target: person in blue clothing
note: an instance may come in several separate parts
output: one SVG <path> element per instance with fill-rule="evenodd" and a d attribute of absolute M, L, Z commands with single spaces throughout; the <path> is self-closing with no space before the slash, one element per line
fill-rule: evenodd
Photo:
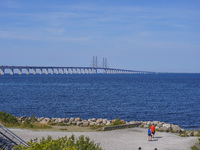
<path fill-rule="evenodd" d="M 151 141 L 152 139 L 152 135 L 150 127 L 149 126 L 148 133 L 148 141 Z"/>

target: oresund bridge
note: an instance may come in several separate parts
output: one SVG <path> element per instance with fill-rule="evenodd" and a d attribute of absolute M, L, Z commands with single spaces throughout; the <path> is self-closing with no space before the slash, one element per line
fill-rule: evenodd
<path fill-rule="evenodd" d="M 61 67 L 43 66 L 0 66 L 1 74 L 2 75 L 4 75 L 6 70 L 8 70 L 10 71 L 10 75 L 13 75 L 16 70 L 19 75 L 23 74 L 22 73 L 22 70 L 25 70 L 27 75 L 31 74 L 30 73 L 30 72 L 35 75 L 38 74 L 75 74 L 95 74 L 99 72 L 106 74 L 145 74 L 153 73 L 155 72 L 142 71 L 130 70 L 120 69 L 110 68 L 106 68 L 82 67 Z"/>
<path fill-rule="evenodd" d="M 24 72 L 28 75 L 31 74 L 35 75 L 38 74 L 95 74 L 99 73 L 108 74 L 154 74 L 155 72 L 144 71 L 130 70 L 123 69 L 109 68 L 107 64 L 107 58 L 103 59 L 103 65 L 102 67 L 98 67 L 97 62 L 97 58 L 93 57 L 93 60 L 92 67 L 68 67 L 50 66 L 10 66 L 4 65 L 0 66 L 0 71 L 2 76 L 3 75 L 7 72 L 10 72 L 10 75 L 12 75 L 16 73 L 20 75 Z"/>

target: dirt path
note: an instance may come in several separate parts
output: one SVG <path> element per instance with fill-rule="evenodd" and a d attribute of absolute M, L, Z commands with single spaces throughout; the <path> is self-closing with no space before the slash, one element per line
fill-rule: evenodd
<path fill-rule="evenodd" d="M 170 133 L 161 132 L 157 132 L 153 141 L 148 142 L 147 137 L 147 129 L 139 128 L 131 128 L 129 129 L 117 130 L 113 131 L 99 132 L 78 132 L 46 131 L 36 131 L 20 129 L 9 129 L 12 131 L 24 140 L 26 141 L 30 141 L 30 139 L 46 137 L 49 135 L 54 139 L 60 137 L 67 136 L 65 135 L 70 136 L 73 134 L 77 137 L 81 135 L 83 135 L 87 136 L 96 143 L 100 143 L 101 147 L 106 150 L 136 150 L 139 148 L 137 147 L 142 147 L 142 150 L 154 150 L 155 147 L 159 150 L 191 150 L 191 146 L 192 146 L 196 143 L 198 138 L 194 137 L 179 137 L 178 135 Z"/>

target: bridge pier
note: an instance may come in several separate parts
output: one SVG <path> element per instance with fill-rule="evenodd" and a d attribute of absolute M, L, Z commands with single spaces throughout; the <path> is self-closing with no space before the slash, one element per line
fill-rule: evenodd
<path fill-rule="evenodd" d="M 85 74 L 85 69 L 83 69 L 83 74 Z"/>
<path fill-rule="evenodd" d="M 36 75 L 36 69 L 33 69 L 33 75 Z"/>
<path fill-rule="evenodd" d="M 44 69 L 46 70 L 46 75 L 48 75 L 48 68 Z"/>
<path fill-rule="evenodd" d="M 52 76 L 54 73 L 54 69 L 52 67 L 51 72 Z"/>
<path fill-rule="evenodd" d="M 64 74 L 64 69 L 61 69 L 61 74 Z"/>
<path fill-rule="evenodd" d="M 77 74 L 77 69 L 75 69 L 75 74 Z"/>
<path fill-rule="evenodd" d="M 22 69 L 19 68 L 19 73 L 17 74 L 21 75 L 22 73 Z"/>
<path fill-rule="evenodd" d="M 30 69 L 26 68 L 26 75 L 29 75 L 29 70 Z"/>
<path fill-rule="evenodd" d="M 42 75 L 42 69 L 41 68 L 39 69 L 40 75 Z"/>
<path fill-rule="evenodd" d="M 14 74 L 14 70 L 12 69 L 10 69 L 10 75 L 13 75 Z"/>
<path fill-rule="evenodd" d="M 1 75 L 4 75 L 5 73 L 4 69 L 1 69 Z"/>
<path fill-rule="evenodd" d="M 79 67 L 79 74 L 81 74 L 81 69 Z"/>
<path fill-rule="evenodd" d="M 73 74 L 73 69 L 71 67 L 71 74 Z"/>
<path fill-rule="evenodd" d="M 59 74 L 59 68 L 56 68 L 56 74 Z"/>
<path fill-rule="evenodd" d="M 66 74 L 70 73 L 69 72 L 67 68 L 66 70 Z"/>

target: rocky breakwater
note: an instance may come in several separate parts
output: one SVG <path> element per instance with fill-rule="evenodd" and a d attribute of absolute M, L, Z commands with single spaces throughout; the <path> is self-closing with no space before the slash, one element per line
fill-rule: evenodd
<path fill-rule="evenodd" d="M 72 118 L 48 118 L 42 117 L 38 118 L 34 117 L 29 117 L 23 116 L 17 119 L 22 122 L 24 122 L 27 118 L 28 120 L 32 120 L 35 122 L 43 124 L 56 125 L 68 126 L 73 125 L 84 127 L 90 127 L 94 126 L 99 127 L 113 126 L 120 125 L 120 128 L 124 128 L 135 127 L 131 125 L 139 125 L 139 127 L 143 128 L 147 128 L 154 124 L 156 128 L 156 131 L 165 132 L 179 133 L 180 136 L 200 136 L 200 131 L 198 130 L 185 130 L 177 125 L 169 124 L 164 122 L 156 121 L 132 121 L 128 122 L 124 120 L 120 120 L 116 121 L 116 119 L 111 120 L 99 118 L 99 119 L 94 118 L 88 119 L 82 119 L 78 117 L 76 118 L 70 117 Z M 114 128 L 112 129 L 116 129 L 118 128 Z"/>

